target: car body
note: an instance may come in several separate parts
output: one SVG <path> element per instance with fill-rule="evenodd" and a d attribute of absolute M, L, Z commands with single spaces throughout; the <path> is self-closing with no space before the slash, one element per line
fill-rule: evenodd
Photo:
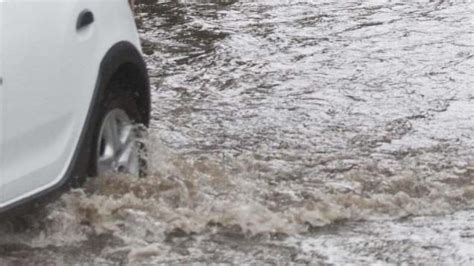
<path fill-rule="evenodd" d="M 0 211 L 10 209 L 85 176 L 97 175 L 98 159 L 97 150 L 104 149 L 98 141 L 98 135 L 108 111 L 105 102 L 113 95 L 121 95 L 117 106 L 135 106 L 133 122 L 148 125 L 150 108 L 149 84 L 145 64 L 142 58 L 139 39 L 131 8 L 127 0 L 67 0 L 57 1 L 35 0 L 0 0 L 0 199 Z"/>

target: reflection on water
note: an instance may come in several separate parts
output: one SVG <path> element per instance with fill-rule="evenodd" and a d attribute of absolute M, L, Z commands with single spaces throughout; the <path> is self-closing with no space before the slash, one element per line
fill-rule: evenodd
<path fill-rule="evenodd" d="M 470 212 L 452 216 L 447 213 L 474 207 L 474 94 L 473 5 L 468 1 L 172 1 L 146 1 L 138 8 L 138 22 L 153 85 L 153 121 L 150 144 L 154 174 L 145 180 L 122 177 L 104 178 L 88 186 L 100 189 L 72 191 L 40 212 L 40 218 L 24 218 L 18 230 L 12 223 L 1 224 L 0 262 L 87 263 L 102 264 L 211 263 L 320 263 L 428 261 L 459 263 L 474 259 L 474 255 L 459 247 L 474 246 Z M 424 235 L 408 241 L 413 234 L 430 234 L 447 228 L 465 237 L 428 238 Z M 421 215 L 442 215 L 439 219 L 415 218 Z"/>

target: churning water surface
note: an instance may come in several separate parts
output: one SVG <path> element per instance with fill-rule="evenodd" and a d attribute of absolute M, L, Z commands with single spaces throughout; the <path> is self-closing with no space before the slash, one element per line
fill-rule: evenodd
<path fill-rule="evenodd" d="M 0 225 L 0 265 L 32 263 L 47 264 L 145 265 L 198 263 L 264 264 L 427 263 L 474 263 L 474 146 L 474 4 L 469 1 L 335 1 L 167 1 L 143 0 L 138 10 L 138 23 L 153 87 L 153 119 L 149 142 L 152 173 L 146 180 L 123 176 L 106 177 L 92 181 L 85 188 L 69 192 L 60 199 L 28 216 Z"/>

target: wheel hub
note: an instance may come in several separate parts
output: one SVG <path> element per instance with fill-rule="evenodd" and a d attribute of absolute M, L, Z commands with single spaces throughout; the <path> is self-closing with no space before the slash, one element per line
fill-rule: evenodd
<path fill-rule="evenodd" d="M 131 120 L 126 113 L 126 112 L 120 109 L 114 109 L 105 116 L 99 134 L 97 149 L 97 171 L 99 176 L 109 173 L 124 173 L 139 176 L 139 151 L 137 143 L 137 133 Z"/>

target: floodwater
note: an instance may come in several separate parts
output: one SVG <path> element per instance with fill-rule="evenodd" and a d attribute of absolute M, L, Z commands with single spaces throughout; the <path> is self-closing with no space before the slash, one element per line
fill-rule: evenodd
<path fill-rule="evenodd" d="M 334 0 L 306 1 L 167 1 L 143 0 L 136 13 L 153 87 L 153 120 L 149 135 L 151 174 L 146 180 L 123 176 L 105 177 L 91 181 L 85 188 L 72 191 L 34 213 L 0 225 L 0 265 L 40 264 L 133 265 L 229 263 L 234 264 L 399 264 L 474 264 L 474 6 L 470 1 L 338 1 Z"/>

